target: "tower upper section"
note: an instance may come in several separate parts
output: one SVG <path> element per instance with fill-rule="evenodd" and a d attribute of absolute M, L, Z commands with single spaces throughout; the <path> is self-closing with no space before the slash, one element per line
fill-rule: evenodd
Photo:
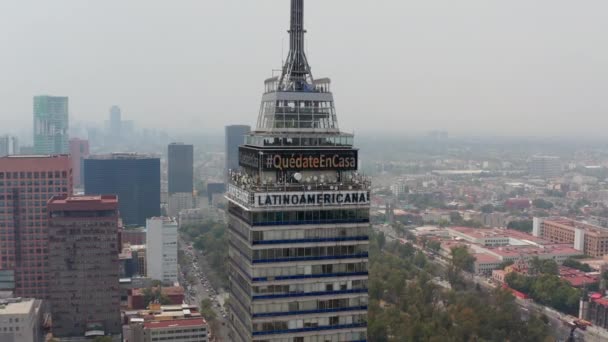
<path fill-rule="evenodd" d="M 274 77 L 265 81 L 265 91 L 262 101 L 255 134 L 263 133 L 282 134 L 288 133 L 293 134 L 301 133 L 306 134 L 335 134 L 339 133 L 338 123 L 335 111 L 333 97 L 330 88 L 330 80 L 326 78 L 314 80 L 305 52 L 304 43 L 304 0 L 291 0 L 290 49 L 280 77 Z"/>

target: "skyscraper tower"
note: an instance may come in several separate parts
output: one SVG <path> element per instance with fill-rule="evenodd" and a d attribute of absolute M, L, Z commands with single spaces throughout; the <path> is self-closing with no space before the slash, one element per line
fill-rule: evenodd
<path fill-rule="evenodd" d="M 114 138 L 121 138 L 122 136 L 122 122 L 121 111 L 120 107 L 119 107 L 115 105 L 110 108 L 110 117 L 109 124 L 110 136 Z"/>
<path fill-rule="evenodd" d="M 251 130 L 251 127 L 246 125 L 231 125 L 225 127 L 225 174 L 227 175 L 229 170 L 237 170 L 239 165 L 239 147 L 243 144 L 245 135 L 249 134 Z"/>
<path fill-rule="evenodd" d="M 68 97 L 40 96 L 34 96 L 34 152 L 41 155 L 56 154 L 69 154 L 68 131 L 69 126 L 68 119 Z"/>
<path fill-rule="evenodd" d="M 190 145 L 182 143 L 171 143 L 168 147 L 168 190 L 169 194 L 182 193 L 187 193 L 192 194 L 194 185 L 193 184 L 193 145 Z"/>
<path fill-rule="evenodd" d="M 267 79 L 256 129 L 246 137 L 245 144 L 239 148 L 239 171 L 231 171 L 227 195 L 229 201 L 230 321 L 232 341 L 286 341 L 293 342 L 316 341 L 367 341 L 368 266 L 370 181 L 357 173 L 358 150 L 353 147 L 353 135 L 340 132 L 335 113 L 329 79 L 313 79 L 304 51 L 303 0 L 291 0 L 290 52 L 281 76 Z"/>

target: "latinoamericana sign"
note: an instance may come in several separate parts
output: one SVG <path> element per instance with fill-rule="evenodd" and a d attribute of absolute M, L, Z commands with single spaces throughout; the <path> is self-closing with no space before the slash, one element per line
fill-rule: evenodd
<path fill-rule="evenodd" d="M 257 193 L 250 193 L 235 186 L 231 185 L 228 191 L 229 196 L 236 200 L 256 208 L 310 206 L 321 207 L 326 206 L 357 205 L 368 205 L 370 202 L 370 195 L 369 191 L 360 191 L 356 190 L 342 191 L 316 191 L 294 192 L 279 192 Z"/>
<path fill-rule="evenodd" d="M 245 147 L 240 147 L 239 152 L 239 164 L 243 166 L 262 169 L 264 171 L 294 171 L 299 170 L 356 170 L 358 163 L 358 150 L 293 150 L 271 151 L 261 151 Z"/>

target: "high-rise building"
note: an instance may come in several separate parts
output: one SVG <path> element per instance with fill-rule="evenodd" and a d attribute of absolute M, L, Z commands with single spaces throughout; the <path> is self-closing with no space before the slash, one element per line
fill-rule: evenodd
<path fill-rule="evenodd" d="M 239 167 L 239 148 L 244 142 L 245 136 L 250 133 L 252 127 L 245 125 L 231 125 L 225 127 L 225 174 L 227 174 L 229 170 L 237 170 Z"/>
<path fill-rule="evenodd" d="M 231 341 L 367 341 L 368 268 L 370 181 L 357 173 L 358 150 L 353 147 L 353 135 L 341 132 L 338 127 L 329 79 L 313 79 L 304 51 L 303 0 L 291 0 L 290 50 L 282 75 L 266 81 L 257 127 L 239 150 L 240 171 L 231 174 L 227 192 L 229 203 L 229 241 L 230 313 Z"/>
<path fill-rule="evenodd" d="M 13 274 L 15 281 L 15 292 L 17 296 L 43 299 L 46 298 L 49 278 L 48 271 L 48 236 L 46 206 L 47 200 L 56 195 L 70 195 L 73 190 L 71 161 L 68 155 L 40 156 L 27 156 L 16 155 L 0 158 L 0 192 L 0 242 L 0 256 L 0 274 L 8 275 Z"/>
<path fill-rule="evenodd" d="M 561 162 L 559 157 L 555 156 L 533 156 L 529 163 L 529 172 L 531 176 L 547 179 L 550 178 L 554 178 L 560 176 L 562 172 L 562 167 Z"/>
<path fill-rule="evenodd" d="M 83 178 L 82 176 L 84 168 L 84 161 L 89 155 L 89 141 L 77 138 L 74 138 L 69 140 L 70 151 L 70 155 L 72 160 L 73 176 L 73 181 L 75 186 L 79 187 L 83 187 Z"/>
<path fill-rule="evenodd" d="M 188 145 L 181 143 L 171 143 L 168 147 L 168 189 L 169 195 L 176 193 L 193 193 L 193 145 Z"/>
<path fill-rule="evenodd" d="M 177 242 L 178 238 L 178 225 L 176 219 L 165 217 L 154 217 L 147 220 L 146 227 L 146 248 L 147 276 L 153 279 L 162 281 L 166 283 L 172 283 L 178 280 Z"/>
<path fill-rule="evenodd" d="M 69 153 L 68 132 L 69 125 L 68 116 L 68 97 L 38 96 L 34 96 L 34 150 L 36 154 L 44 155 L 53 154 L 65 154 Z"/>
<path fill-rule="evenodd" d="M 43 304 L 41 300 L 33 299 L 13 298 L 7 299 L 0 299 L 0 341 L 13 342 L 27 341 L 38 342 L 44 341 L 42 327 Z"/>
<path fill-rule="evenodd" d="M 121 334 L 122 329 L 120 309 L 118 228 L 119 224 L 118 199 L 114 194 L 101 196 L 56 196 L 49 201 L 47 206 L 49 222 L 48 232 L 49 240 L 49 298 L 52 320 L 53 337 L 83 337 L 94 331 L 105 335 L 114 336 Z"/>
<path fill-rule="evenodd" d="M 85 194 L 89 195 L 104 194 L 117 194 L 119 201 L 120 214 L 125 225 L 145 225 L 147 218 L 160 216 L 160 158 L 130 153 L 114 153 L 109 155 L 92 156 L 84 160 L 84 178 Z"/>
<path fill-rule="evenodd" d="M 176 193 L 169 195 L 167 209 L 167 215 L 173 217 L 179 217 L 180 212 L 184 210 L 193 209 L 195 204 L 194 196 L 192 192 L 188 193 Z"/>
<path fill-rule="evenodd" d="M 115 138 L 120 138 L 122 135 L 122 124 L 121 111 L 120 107 L 119 107 L 115 105 L 110 108 L 110 117 L 109 124 L 110 136 L 111 136 Z"/>
<path fill-rule="evenodd" d="M 19 149 L 18 138 L 14 136 L 8 135 L 3 135 L 5 136 L 0 136 L 0 157 L 6 156 L 9 155 L 19 154 Z"/>

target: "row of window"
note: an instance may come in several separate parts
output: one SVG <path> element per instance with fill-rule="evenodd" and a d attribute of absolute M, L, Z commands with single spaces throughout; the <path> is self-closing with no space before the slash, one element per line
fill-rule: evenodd
<path fill-rule="evenodd" d="M 266 260 L 275 260 L 314 257 L 340 257 L 362 255 L 368 252 L 368 245 L 348 245 L 346 246 L 330 246 L 314 247 L 292 248 L 279 248 L 259 250 L 253 250 L 253 261 Z"/>
<path fill-rule="evenodd" d="M 367 280 L 347 280 L 349 281 L 303 283 L 286 285 L 263 285 L 253 286 L 252 290 L 254 296 L 259 295 L 271 295 L 294 294 L 301 294 L 325 292 L 354 290 L 361 289 L 367 289 Z"/>
<path fill-rule="evenodd" d="M 28 187 L 25 189 L 21 189 L 22 192 L 27 193 L 47 193 L 45 192 L 51 193 L 55 192 L 56 193 L 67 193 L 67 187 L 37 187 L 31 188 L 33 187 Z M 0 186 L 0 193 L 6 192 L 8 190 L 10 193 L 11 189 L 12 188 L 6 188 L 2 186 L 1 188 Z"/>
<path fill-rule="evenodd" d="M 253 332 L 262 332 L 281 331 L 303 329 L 309 328 L 326 327 L 356 324 L 367 323 L 367 315 L 348 315 L 346 316 L 318 317 L 306 319 L 298 319 L 259 323 L 253 323 Z"/>
<path fill-rule="evenodd" d="M 322 210 L 314 210 L 308 209 L 305 211 L 275 211 L 253 212 L 247 211 L 235 205 L 230 205 L 230 213 L 240 218 L 248 224 L 256 226 L 277 225 L 321 224 L 369 222 L 369 209 L 362 208 L 360 209 L 344 209 Z"/>
<path fill-rule="evenodd" d="M 295 337 L 285 338 L 277 338 L 261 340 L 258 340 L 258 342 L 334 342 L 363 341 L 367 340 L 367 336 L 366 332 L 349 332 L 345 333 L 341 333 L 318 336 Z"/>
<path fill-rule="evenodd" d="M 307 311 L 322 310 L 327 310 L 362 307 L 363 306 L 367 306 L 368 302 L 367 296 L 363 296 L 359 297 L 323 300 L 313 299 L 309 300 L 280 303 L 253 303 L 253 314 L 272 313 L 291 313 Z"/>
<path fill-rule="evenodd" d="M 68 183 L 66 179 L 62 179 L 64 180 L 59 180 L 53 181 L 55 180 L 41 181 L 0 181 L 0 186 L 2 187 L 6 186 L 11 187 L 39 186 L 52 185 L 68 185 Z"/>
<path fill-rule="evenodd" d="M 262 268 L 254 268 L 253 273 L 253 278 L 262 277 L 275 277 L 284 276 L 307 275 L 316 275 L 340 273 L 351 273 L 368 272 L 368 262 L 358 262 L 356 263 L 344 263 L 334 264 L 289 266 Z"/>
<path fill-rule="evenodd" d="M 310 239 L 319 239 L 342 238 L 367 236 L 369 232 L 369 226 L 364 226 L 362 227 L 352 227 L 305 229 L 291 229 L 283 230 L 261 231 L 252 231 L 251 233 L 253 242 L 266 241 L 287 240 Z"/>
<path fill-rule="evenodd" d="M 0 179 L 17 179 L 22 178 L 20 179 L 55 178 L 65 178 L 69 175 L 67 171 L 50 171 L 46 172 L 42 171 L 43 172 L 0 172 Z M 70 175 L 72 170 L 70 168 Z"/>
<path fill-rule="evenodd" d="M 259 146 L 353 146 L 353 136 L 348 136 L 317 137 L 313 136 L 309 137 L 274 137 L 252 136 L 246 136 L 245 140 L 245 144 Z"/>

